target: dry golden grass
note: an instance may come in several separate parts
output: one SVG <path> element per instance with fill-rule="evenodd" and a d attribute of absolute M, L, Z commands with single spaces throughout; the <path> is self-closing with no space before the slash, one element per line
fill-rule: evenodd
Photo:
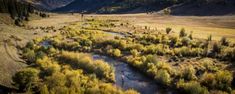
<path fill-rule="evenodd" d="M 205 16 L 201 17 L 195 16 L 165 16 L 154 14 L 150 15 L 144 14 L 122 14 L 120 15 L 89 15 L 92 16 L 101 18 L 112 19 L 127 20 L 131 22 L 133 24 L 144 28 L 146 26 L 152 28 L 152 29 L 156 29 L 164 31 L 167 27 L 171 27 L 173 29 L 174 33 L 174 34 L 178 34 L 181 29 L 184 27 L 189 34 L 192 30 L 195 38 L 200 38 L 205 39 L 210 35 L 212 35 L 214 40 L 220 40 L 221 37 L 226 37 L 232 41 L 235 41 L 235 16 Z"/>
<path fill-rule="evenodd" d="M 50 17 L 48 18 L 41 19 L 35 20 L 28 22 L 28 25 L 32 27 L 40 27 L 40 26 L 44 27 L 51 26 L 60 27 L 73 22 L 80 21 L 81 21 L 81 18 L 79 14 L 72 15 L 70 14 L 50 14 Z"/>
<path fill-rule="evenodd" d="M 235 41 L 235 20 L 235 16 L 233 17 L 229 16 L 221 17 L 202 17 L 186 16 L 181 17 L 173 16 L 162 16 L 164 17 L 158 16 L 151 16 L 141 19 L 140 17 L 139 20 L 136 20 L 133 22 L 140 26 L 148 26 L 150 27 L 159 29 L 164 31 L 166 27 L 171 27 L 175 33 L 175 34 L 179 34 L 179 32 L 183 27 L 189 33 L 192 31 L 195 38 L 200 38 L 205 39 L 210 35 L 212 35 L 214 40 L 220 40 L 221 37 L 226 37 L 233 41 Z"/>
<path fill-rule="evenodd" d="M 18 71 L 26 66 L 26 65 L 20 57 L 18 52 L 16 48 L 16 45 L 23 46 L 29 41 L 32 41 L 32 39 L 46 37 L 44 36 L 49 36 L 54 34 L 56 33 L 45 33 L 44 31 L 40 30 L 29 30 L 22 27 L 18 27 L 8 24 L 12 24 L 13 23 L 9 23 L 3 22 L 4 23 L 0 23 L 0 55 L 1 53 L 0 60 L 0 85 L 3 85 L 8 87 L 12 87 L 12 83 L 11 79 L 12 75 Z M 76 16 L 53 15 L 52 16 L 53 17 L 44 19 L 32 18 L 32 21 L 28 22 L 29 23 L 25 26 L 28 27 L 41 27 L 54 26 L 59 28 L 71 22 L 76 21 Z M 6 18 L 9 18 L 10 21 L 10 18 L 6 16 L 8 15 L 3 15 L 1 13 L 0 17 L 0 21 L 6 21 L 5 17 Z M 17 44 L 13 37 L 11 36 L 15 36 L 20 39 L 21 39 L 21 41 L 17 41 Z M 5 42 L 6 40 L 10 40 L 9 42 Z"/>

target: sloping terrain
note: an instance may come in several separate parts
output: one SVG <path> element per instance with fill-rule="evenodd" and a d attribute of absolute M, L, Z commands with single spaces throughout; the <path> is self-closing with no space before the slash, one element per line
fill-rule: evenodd
<path fill-rule="evenodd" d="M 115 2 L 117 0 L 75 0 L 75 1 L 63 7 L 59 8 L 58 8 L 52 11 L 61 12 L 82 12 L 86 11 L 91 12 L 96 12 L 100 9 Z"/>
<path fill-rule="evenodd" d="M 188 15 L 205 16 L 222 15 L 230 15 L 235 13 L 235 4 L 232 4 L 235 2 L 232 2 L 226 5 L 224 5 L 212 3 L 200 5 L 200 6 L 195 3 L 189 4 L 183 4 L 171 7 L 170 6 L 171 12 L 172 15 L 176 15 L 183 16 Z"/>
<path fill-rule="evenodd" d="M 61 7 L 65 6 L 75 0 L 25 0 L 33 4 L 38 7 L 43 9 L 50 10 Z"/>
<path fill-rule="evenodd" d="M 23 68 L 24 68 L 28 65 L 21 59 L 20 52 L 16 47 L 20 46 L 24 46 L 28 42 L 35 38 L 39 38 L 44 36 L 48 36 L 53 34 L 57 32 L 52 32 L 48 33 L 44 30 L 38 29 L 31 29 L 29 28 L 44 27 L 49 27 L 54 26 L 56 30 L 57 29 L 62 27 L 71 22 L 78 21 L 81 19 L 75 19 L 78 18 L 76 15 L 71 16 L 65 15 L 53 15 L 52 14 L 50 18 L 38 19 L 34 19 L 28 22 L 27 21 L 26 27 L 18 27 L 11 24 L 14 24 L 10 21 L 12 21 L 8 14 L 1 14 L 0 17 L 0 55 L 1 53 L 0 62 L 0 93 L 2 94 L 2 91 L 5 91 L 5 87 L 14 88 L 12 85 L 12 81 L 11 78 L 15 73 Z M 60 19 L 62 20 L 57 20 Z"/>
<path fill-rule="evenodd" d="M 191 15 L 204 16 L 219 15 L 223 15 L 234 14 L 235 10 L 235 1 L 231 0 L 217 0 L 219 1 L 213 0 L 205 1 L 201 0 L 199 3 L 199 1 L 195 1 L 193 0 L 188 2 L 184 1 L 180 2 L 181 1 L 177 2 L 174 3 L 169 1 L 165 1 L 149 0 L 148 2 L 142 1 L 138 1 L 132 0 L 134 1 L 120 0 L 76 0 L 65 6 L 55 9 L 52 11 L 59 12 L 79 12 L 98 13 L 137 13 L 156 12 L 162 11 L 166 8 L 172 9 L 171 10 L 171 14 L 174 15 Z"/>
<path fill-rule="evenodd" d="M 0 26 L 0 36 L 1 34 L 0 42 L 1 46 L 0 47 L 0 55 L 1 53 L 0 62 L 1 60 L 0 67 L 0 84 L 1 86 L 12 87 L 11 80 L 11 76 L 15 74 L 14 73 L 23 68 L 25 65 L 19 57 L 18 52 L 15 46 L 16 46 L 16 41 L 13 39 L 9 37 L 13 35 L 17 35 L 21 37 L 23 36 L 21 35 L 29 35 L 25 32 L 23 33 L 23 29 L 6 25 L 2 24 Z M 15 29 L 16 28 L 18 29 Z"/>

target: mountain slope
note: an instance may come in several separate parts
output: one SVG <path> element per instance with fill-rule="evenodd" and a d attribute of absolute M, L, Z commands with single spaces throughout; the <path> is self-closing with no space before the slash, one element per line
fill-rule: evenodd
<path fill-rule="evenodd" d="M 170 7 L 171 11 L 172 11 L 171 14 L 174 15 L 185 16 L 190 15 L 205 16 L 222 15 L 231 15 L 235 14 L 235 5 L 234 5 L 231 3 L 224 5 L 211 3 L 198 6 L 199 5 L 192 3 L 194 4 L 184 4 L 176 6 Z"/>
<path fill-rule="evenodd" d="M 215 15 L 221 15 L 234 14 L 235 10 L 235 1 L 233 0 L 177 0 L 179 1 L 171 0 L 122 0 L 76 0 L 63 7 L 56 9 L 52 11 L 59 12 L 81 12 L 86 11 L 89 13 L 131 13 L 136 12 L 134 13 L 142 12 L 146 12 L 153 11 L 158 12 L 166 8 L 172 9 L 171 10 L 171 14 L 176 15 L 196 15 L 200 16 Z"/>
<path fill-rule="evenodd" d="M 25 0 L 29 2 L 30 2 L 36 6 L 43 9 L 49 10 L 53 10 L 53 9 L 65 6 L 75 0 Z"/>
<path fill-rule="evenodd" d="M 66 6 L 59 8 L 58 8 L 52 11 L 63 12 L 80 12 L 84 11 L 95 12 L 103 7 L 110 5 L 114 3 L 116 3 L 114 2 L 118 0 L 75 0 L 75 1 L 71 3 Z"/>

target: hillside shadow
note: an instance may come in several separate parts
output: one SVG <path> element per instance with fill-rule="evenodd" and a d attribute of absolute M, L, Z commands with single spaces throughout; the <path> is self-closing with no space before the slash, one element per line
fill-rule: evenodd
<path fill-rule="evenodd" d="M 19 91 L 15 88 L 5 86 L 0 84 L 0 93 L 3 94 L 12 94 L 17 92 Z"/>
<path fill-rule="evenodd" d="M 181 4 L 183 5 L 179 5 L 171 7 L 171 15 L 182 16 L 216 16 L 231 15 L 235 14 L 235 4 L 224 5 L 218 4 L 210 4 L 200 5 L 200 6 L 197 4 Z"/>
<path fill-rule="evenodd" d="M 110 2 L 104 2 L 99 4 L 95 3 L 84 3 L 84 5 L 81 1 L 77 1 L 68 5 L 51 11 L 52 12 L 66 13 L 70 12 L 79 13 L 86 11 L 85 13 L 107 14 L 128 14 L 147 13 L 147 14 L 150 13 L 150 14 L 154 12 L 161 14 L 163 14 L 163 10 L 166 8 L 170 8 L 171 10 L 171 15 L 180 16 L 216 16 L 231 15 L 235 14 L 235 1 L 230 1 L 229 3 L 225 4 L 216 3 L 200 4 L 195 2 L 180 4 L 171 6 L 171 5 L 160 4 L 156 4 L 145 6 L 139 6 L 128 8 L 122 8 L 118 10 L 114 11 L 101 11 L 99 10 L 105 7 L 103 6 L 107 6 Z"/>

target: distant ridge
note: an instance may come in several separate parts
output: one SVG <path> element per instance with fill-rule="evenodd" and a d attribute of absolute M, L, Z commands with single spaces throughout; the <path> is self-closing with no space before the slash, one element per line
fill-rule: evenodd
<path fill-rule="evenodd" d="M 115 3 L 115 1 L 119 1 L 117 0 L 76 0 L 71 3 L 63 7 L 59 8 L 58 8 L 52 11 L 61 12 L 81 12 L 85 11 L 90 12 L 98 12 L 98 10 L 109 5 L 111 5 Z"/>
<path fill-rule="evenodd" d="M 235 12 L 235 1 L 233 0 L 189 0 L 185 1 L 179 0 L 179 2 L 172 2 L 175 0 L 158 1 L 160 0 L 149 0 L 144 2 L 144 0 L 141 3 L 141 0 L 132 0 L 132 2 L 127 0 L 75 0 L 68 5 L 52 10 L 54 12 L 77 12 L 98 13 L 126 13 L 153 12 L 158 12 L 167 8 L 171 9 L 171 14 L 174 15 L 182 15 L 180 16 L 187 15 L 207 16 L 214 15 L 225 15 L 234 14 Z"/>

